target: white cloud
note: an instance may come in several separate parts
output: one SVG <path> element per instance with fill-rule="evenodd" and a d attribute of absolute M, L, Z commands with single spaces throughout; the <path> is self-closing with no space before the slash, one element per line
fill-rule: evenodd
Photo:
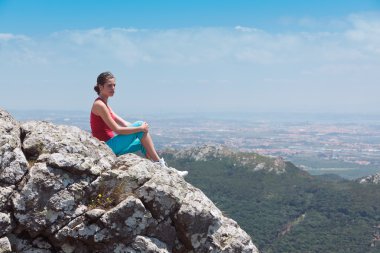
<path fill-rule="evenodd" d="M 0 33 L 0 42 L 2 41 L 19 40 L 25 40 L 25 41 L 29 40 L 29 37 L 24 35 L 17 35 L 9 33 Z"/>
<path fill-rule="evenodd" d="M 354 26 L 346 32 L 347 39 L 355 43 L 361 44 L 363 48 L 367 50 L 372 53 L 380 54 L 380 15 L 370 15 L 369 17 L 360 15 L 351 15 L 350 20 Z"/>
<path fill-rule="evenodd" d="M 250 27 L 239 26 L 235 26 L 235 30 L 243 32 L 259 32 L 262 31 L 256 28 Z"/>
<path fill-rule="evenodd" d="M 199 106 L 210 107 L 207 102 L 220 106 L 228 100 L 227 108 L 255 108 L 259 106 L 266 108 L 283 108 L 288 99 L 294 99 L 290 106 L 301 107 L 307 104 L 317 107 L 319 98 L 325 105 L 336 105 L 336 101 L 324 99 L 326 92 L 340 94 L 346 86 L 355 87 L 360 85 L 367 98 L 361 98 L 364 102 L 380 92 L 373 84 L 380 78 L 379 70 L 380 64 L 380 16 L 365 14 L 351 16 L 343 20 L 332 20 L 337 24 L 344 24 L 345 29 L 319 30 L 315 32 L 299 32 L 275 33 L 244 26 L 157 30 L 122 28 L 60 31 L 44 37 L 32 37 L 10 34 L 0 34 L 0 69 L 2 76 L 12 76 L 7 80 L 0 81 L 0 85 L 11 82 L 16 82 L 14 90 L 25 90 L 25 86 L 35 82 L 51 83 L 59 87 L 62 94 L 70 96 L 77 89 L 85 94 L 87 87 L 79 85 L 87 82 L 91 83 L 97 73 L 103 70 L 113 70 L 120 75 L 120 80 L 131 84 L 128 88 L 120 87 L 121 92 L 139 94 L 144 91 L 154 92 L 161 88 L 160 96 L 148 95 L 152 102 L 166 108 L 190 108 L 193 100 L 197 100 Z M 47 89 L 41 85 L 39 89 L 35 87 L 30 91 L 56 92 L 54 87 Z M 305 25 L 317 25 L 317 20 L 298 20 Z M 4 103 L 15 104 L 11 99 L 1 95 L 1 99 Z M 312 96 L 306 87 L 318 87 Z M 138 98 L 130 98 L 127 103 L 139 103 Z M 83 106 L 79 98 L 72 106 Z M 171 105 L 172 101 L 180 101 L 180 105 Z M 144 104 L 143 109 L 148 111 L 149 105 Z M 47 93 L 48 96 L 56 98 L 54 94 Z M 124 101 L 120 101 L 119 106 L 123 106 Z"/>
<path fill-rule="evenodd" d="M 203 28 L 159 30 L 141 30 L 133 28 L 118 28 L 108 29 L 100 28 L 82 31 L 69 31 L 57 32 L 46 38 L 33 38 L 35 43 L 25 43 L 24 47 L 29 49 L 37 54 L 41 54 L 41 58 L 47 58 L 50 53 L 51 60 L 68 57 L 77 56 L 76 58 L 85 57 L 85 59 L 109 58 L 128 66 L 145 63 L 186 64 L 193 64 L 220 61 L 229 61 L 233 60 L 261 64 L 272 64 L 299 61 L 307 61 L 311 55 L 314 61 L 318 60 L 323 61 L 335 59 L 340 55 L 346 60 L 347 58 L 355 60 L 365 58 L 363 49 L 370 50 L 366 53 L 378 52 L 380 43 L 380 20 L 366 20 L 359 16 L 353 16 L 348 19 L 352 24 L 351 28 L 342 32 L 330 32 L 326 31 L 316 32 L 271 33 L 248 27 L 237 26 L 233 29 L 227 28 Z M 0 39 L 8 40 L 24 38 L 28 42 L 23 35 L 0 34 Z"/>

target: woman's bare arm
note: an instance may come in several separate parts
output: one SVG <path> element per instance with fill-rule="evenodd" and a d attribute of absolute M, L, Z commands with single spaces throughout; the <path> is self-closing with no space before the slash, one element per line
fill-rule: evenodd
<path fill-rule="evenodd" d="M 100 116 L 103 120 L 111 129 L 113 131 L 118 134 L 130 134 L 143 131 L 144 132 L 148 132 L 148 126 L 145 122 L 142 126 L 138 127 L 131 127 L 123 126 L 123 124 L 129 123 L 124 121 L 121 125 L 119 122 L 119 124 L 112 118 L 110 113 L 107 107 L 104 103 L 100 102 L 95 102 L 92 110 L 96 115 Z"/>
<path fill-rule="evenodd" d="M 127 127 L 131 125 L 131 123 L 127 121 L 126 121 L 123 119 L 112 110 L 112 108 L 110 108 L 110 109 L 112 113 L 115 117 L 115 119 L 116 123 L 120 125 L 120 126 Z"/>

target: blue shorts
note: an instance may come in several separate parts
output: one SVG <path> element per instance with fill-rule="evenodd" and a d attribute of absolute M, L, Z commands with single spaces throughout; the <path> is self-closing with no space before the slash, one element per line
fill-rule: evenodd
<path fill-rule="evenodd" d="M 146 151 L 142 144 L 141 145 L 141 140 L 144 134 L 144 132 L 136 132 L 138 133 L 128 134 L 127 135 L 121 134 L 117 135 L 112 138 L 105 143 L 112 149 L 112 150 L 117 156 L 129 153 L 140 151 L 146 156 Z M 130 125 L 132 127 L 138 127 L 142 125 L 144 121 L 137 121 Z"/>

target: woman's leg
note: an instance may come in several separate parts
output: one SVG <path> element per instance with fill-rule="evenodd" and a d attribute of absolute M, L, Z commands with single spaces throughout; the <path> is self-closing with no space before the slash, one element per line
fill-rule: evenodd
<path fill-rule="evenodd" d="M 151 137 L 149 133 L 139 132 L 138 133 L 126 135 L 118 135 L 107 141 L 107 145 L 109 145 L 116 155 L 121 155 L 126 153 L 130 153 L 140 151 L 149 159 L 154 161 L 158 161 L 159 157 L 156 151 Z M 136 127 L 141 125 L 144 121 L 137 121 L 130 125 Z"/>
<path fill-rule="evenodd" d="M 149 133 L 145 133 L 141 139 L 141 142 L 146 151 L 146 156 L 154 161 L 158 161 L 159 159 L 159 157 L 156 151 L 151 137 Z"/>

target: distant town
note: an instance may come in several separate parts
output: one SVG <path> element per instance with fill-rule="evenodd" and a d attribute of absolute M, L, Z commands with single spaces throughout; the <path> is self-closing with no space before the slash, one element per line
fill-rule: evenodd
<path fill-rule="evenodd" d="M 205 115 L 183 115 L 137 116 L 127 120 L 131 121 L 143 118 L 149 122 L 151 131 L 157 150 L 170 149 L 180 149 L 207 144 L 220 144 L 244 152 L 255 152 L 263 155 L 280 156 L 313 174 L 334 173 L 349 178 L 354 178 L 380 172 L 380 118 L 374 117 L 348 117 L 320 116 L 310 117 L 279 115 L 280 116 L 260 114 L 251 116 Z M 58 113 L 40 112 L 29 113 L 17 112 L 13 114 L 20 120 L 46 120 L 59 124 L 74 125 L 89 131 L 88 115 L 82 113 L 62 112 Z"/>

